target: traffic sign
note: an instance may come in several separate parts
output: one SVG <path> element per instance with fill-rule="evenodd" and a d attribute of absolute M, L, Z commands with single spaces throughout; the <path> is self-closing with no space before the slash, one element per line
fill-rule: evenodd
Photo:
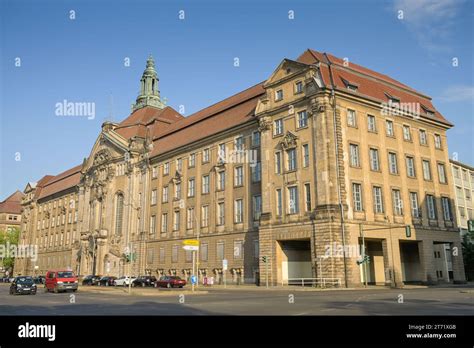
<path fill-rule="evenodd" d="M 224 271 L 228 269 L 228 261 L 227 259 L 223 259 L 222 262 L 222 267 Z"/>
<path fill-rule="evenodd" d="M 189 251 L 195 251 L 199 250 L 199 246 L 186 245 L 182 247 L 184 248 L 182 249 Z"/>
<path fill-rule="evenodd" d="M 186 246 L 199 246 L 199 240 L 189 239 L 187 240 L 183 240 L 183 244 Z"/>
<path fill-rule="evenodd" d="M 191 278 L 191 282 L 192 284 L 196 284 L 197 282 L 197 277 L 194 275 L 192 275 Z"/>

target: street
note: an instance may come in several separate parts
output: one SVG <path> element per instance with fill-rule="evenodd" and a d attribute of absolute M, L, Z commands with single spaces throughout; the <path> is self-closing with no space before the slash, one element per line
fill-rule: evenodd
<path fill-rule="evenodd" d="M 275 289 L 249 288 L 235 289 L 206 289 L 207 293 L 190 294 L 189 290 L 175 289 L 158 293 L 158 289 L 147 289 L 149 296 L 127 295 L 116 288 L 96 293 L 94 289 L 80 287 L 78 293 L 44 293 L 40 286 L 37 295 L 25 295 L 15 296 L 9 295 L 7 283 L 0 286 L 0 315 L 185 315 L 474 315 L 474 288 L 470 287 L 449 287 L 398 289 L 373 289 L 318 291 L 306 291 L 299 288 Z"/>

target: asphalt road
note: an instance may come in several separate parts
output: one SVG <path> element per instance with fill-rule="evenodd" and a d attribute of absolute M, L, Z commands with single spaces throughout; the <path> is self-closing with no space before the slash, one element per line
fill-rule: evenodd
<path fill-rule="evenodd" d="M 182 290 L 174 289 L 164 296 L 141 296 L 105 293 L 93 293 L 79 290 L 74 297 L 75 302 L 71 303 L 71 293 L 44 293 L 41 288 L 36 295 L 23 295 L 15 296 L 9 295 L 7 286 L 0 287 L 0 315 L 19 315 L 23 316 L 34 315 L 474 315 L 474 289 L 453 287 L 441 288 L 423 288 L 406 290 L 387 289 L 317 291 L 300 291 L 296 289 L 275 290 L 249 289 L 235 290 L 215 289 L 206 294 L 180 296 Z"/>

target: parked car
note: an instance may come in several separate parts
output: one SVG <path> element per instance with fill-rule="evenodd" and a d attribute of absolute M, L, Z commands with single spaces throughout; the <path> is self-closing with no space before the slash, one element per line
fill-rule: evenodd
<path fill-rule="evenodd" d="M 126 286 L 130 284 L 130 281 L 132 281 L 136 279 L 137 278 L 136 276 L 132 276 L 131 278 L 127 276 L 123 276 L 114 280 L 114 286 Z"/>
<path fill-rule="evenodd" d="M 91 286 L 98 285 L 99 282 L 102 277 L 97 275 L 86 275 L 88 276 L 84 277 L 81 284 L 84 286 L 87 285 Z"/>
<path fill-rule="evenodd" d="M 72 290 L 73 292 L 77 291 L 78 287 L 78 282 L 77 278 L 72 271 L 66 270 L 53 270 L 47 272 L 46 277 L 45 288 L 45 292 L 53 291 L 56 293 L 63 291 Z"/>
<path fill-rule="evenodd" d="M 98 283 L 99 286 L 114 286 L 114 282 L 117 278 L 118 277 L 110 276 L 105 276 L 101 278 Z"/>
<path fill-rule="evenodd" d="M 28 276 L 19 276 L 15 278 L 14 279 L 10 286 L 10 290 L 9 291 L 10 295 L 23 294 L 29 294 L 36 295 L 37 289 L 37 287 L 32 277 Z"/>
<path fill-rule="evenodd" d="M 178 276 L 162 276 L 157 282 L 157 287 L 163 287 L 172 288 L 177 287 L 181 288 L 186 285 L 186 280 L 182 279 Z"/>
<path fill-rule="evenodd" d="M 154 287 L 157 280 L 156 277 L 152 276 L 139 276 L 138 278 L 132 281 L 132 286 L 134 287 L 139 286 L 146 287 L 144 286 Z"/>

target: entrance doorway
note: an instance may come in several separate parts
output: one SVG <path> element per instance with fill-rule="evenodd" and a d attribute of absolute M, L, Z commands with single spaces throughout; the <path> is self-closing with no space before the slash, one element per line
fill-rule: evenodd
<path fill-rule="evenodd" d="M 277 241 L 277 259 L 278 277 L 277 281 L 280 282 L 287 283 L 288 280 L 306 278 L 312 278 L 313 276 L 311 258 L 311 252 L 310 240 L 299 240 Z"/>
<path fill-rule="evenodd" d="M 422 272 L 422 268 L 420 262 L 418 242 L 406 241 L 400 241 L 400 254 L 401 262 L 402 280 L 404 284 L 421 283 L 423 275 Z"/>
<path fill-rule="evenodd" d="M 367 274 L 367 283 L 373 285 L 385 285 L 386 278 L 385 277 L 384 257 L 383 253 L 382 240 L 371 240 L 365 239 L 365 244 L 366 248 L 365 252 L 368 257 L 369 255 L 369 262 L 360 265 L 361 278 L 361 282 L 365 284 L 365 274 Z"/>

